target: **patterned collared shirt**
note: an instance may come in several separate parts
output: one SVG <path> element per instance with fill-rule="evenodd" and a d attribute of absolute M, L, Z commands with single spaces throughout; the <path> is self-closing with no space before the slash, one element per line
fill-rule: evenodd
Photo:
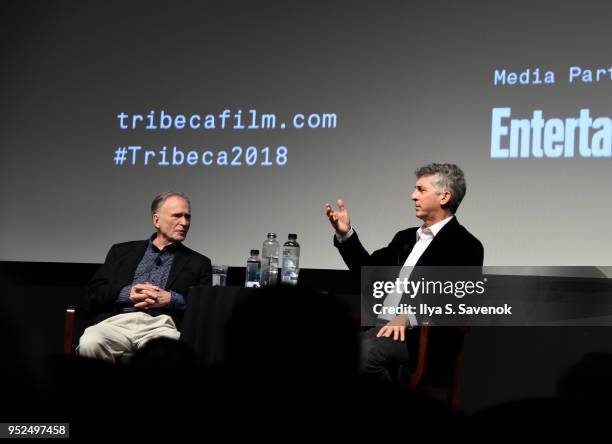
<path fill-rule="evenodd" d="M 147 310 L 136 308 L 129 298 L 132 285 L 149 283 L 165 289 L 166 284 L 174 261 L 177 246 L 173 244 L 166 246 L 163 250 L 159 250 L 153 243 L 154 236 L 149 241 L 144 255 L 136 269 L 132 283 L 122 288 L 117 298 L 117 303 L 120 307 L 120 312 L 123 313 L 141 311 L 154 316 L 162 314 L 167 314 L 167 310 L 184 310 L 186 304 L 183 295 L 170 290 L 171 295 L 171 299 L 167 307 L 161 308 L 153 308 Z"/>

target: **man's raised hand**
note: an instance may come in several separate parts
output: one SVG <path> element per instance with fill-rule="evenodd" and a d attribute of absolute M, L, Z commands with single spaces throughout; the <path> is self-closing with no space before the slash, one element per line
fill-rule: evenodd
<path fill-rule="evenodd" d="M 325 210 L 326 214 L 335 230 L 340 236 L 344 236 L 351 230 L 351 226 L 350 219 L 347 210 L 342 199 L 337 200 L 338 210 L 336 210 L 328 203 L 325 204 Z"/>

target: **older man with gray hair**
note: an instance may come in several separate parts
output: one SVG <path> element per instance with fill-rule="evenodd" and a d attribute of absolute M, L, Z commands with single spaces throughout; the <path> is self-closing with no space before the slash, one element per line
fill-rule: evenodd
<path fill-rule="evenodd" d="M 182 245 L 191 224 L 191 206 L 188 197 L 179 192 L 165 192 L 155 197 L 151 205 L 152 222 L 156 231 L 149 239 L 122 243 L 113 245 L 107 255 L 104 265 L 97 271 L 88 284 L 88 298 L 97 316 L 98 323 L 86 329 L 79 342 L 78 351 L 80 355 L 114 362 L 122 355 L 140 348 L 151 339 L 159 337 L 178 339 L 180 324 L 185 307 L 188 287 L 198 285 L 211 285 L 212 272 L 210 259 Z"/>
<path fill-rule="evenodd" d="M 335 231 L 334 243 L 350 270 L 359 273 L 362 266 L 483 266 L 484 249 L 480 241 L 460 225 L 455 215 L 466 192 L 466 184 L 463 172 L 457 165 L 432 163 L 414 171 L 417 178 L 415 188 L 411 196 L 414 203 L 416 216 L 423 221 L 423 225 L 398 232 L 388 246 L 369 254 L 362 245 L 352 225 L 343 200 L 337 200 L 338 209 L 334 209 L 329 203 L 325 205 L 326 213 Z M 393 379 L 399 366 L 410 362 L 408 336 L 414 337 L 418 330 L 406 331 L 410 327 L 416 327 L 416 317 L 407 315 L 392 316 L 379 316 L 379 325 L 364 332 L 362 336 L 362 370 L 366 373 L 387 380 Z"/>

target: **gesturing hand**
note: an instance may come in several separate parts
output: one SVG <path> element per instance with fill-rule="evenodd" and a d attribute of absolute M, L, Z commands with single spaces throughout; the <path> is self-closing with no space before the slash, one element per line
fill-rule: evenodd
<path fill-rule="evenodd" d="M 325 204 L 325 210 L 326 214 L 335 230 L 339 235 L 344 236 L 350 231 L 351 227 L 350 219 L 346 208 L 342 199 L 337 200 L 338 210 L 333 209 L 333 207 L 328 203 Z"/>

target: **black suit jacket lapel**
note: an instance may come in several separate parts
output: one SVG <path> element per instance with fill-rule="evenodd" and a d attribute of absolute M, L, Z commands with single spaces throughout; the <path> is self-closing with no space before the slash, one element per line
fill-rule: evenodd
<path fill-rule="evenodd" d="M 416 243 L 416 233 L 411 231 L 409 239 L 406 239 L 406 243 L 404 243 L 402 248 L 399 253 L 398 258 L 398 265 L 403 266 Z"/>
<path fill-rule="evenodd" d="M 459 224 L 455 216 L 449 221 L 447 222 L 433 239 L 427 248 L 423 253 L 417 262 L 416 266 L 430 266 L 441 265 L 444 261 L 445 255 L 449 253 L 448 251 L 444 251 L 449 239 L 453 239 L 455 232 Z"/>
<path fill-rule="evenodd" d="M 189 261 L 189 257 L 182 244 L 176 248 L 175 255 L 168 279 L 166 285 L 166 289 L 169 289 L 173 285 L 180 273 L 185 264 Z"/>
<path fill-rule="evenodd" d="M 136 270 L 145 253 L 149 241 L 145 240 L 139 245 L 128 253 L 125 258 L 125 262 L 121 266 L 119 270 L 120 275 L 117 280 L 120 284 L 121 288 L 122 286 L 129 285 L 133 282 Z"/>

